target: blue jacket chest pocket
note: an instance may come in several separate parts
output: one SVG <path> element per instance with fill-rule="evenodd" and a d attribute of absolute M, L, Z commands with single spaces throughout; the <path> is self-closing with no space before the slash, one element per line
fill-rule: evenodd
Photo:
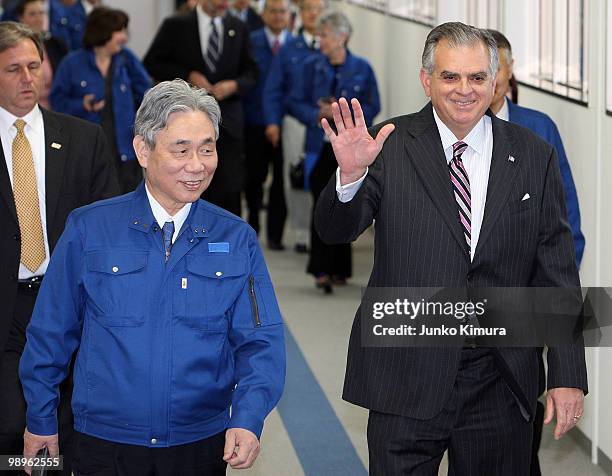
<path fill-rule="evenodd" d="M 247 270 L 247 259 L 237 256 L 211 253 L 203 255 L 186 257 L 186 275 L 178 278 L 179 291 L 175 295 L 175 314 L 186 316 L 190 320 L 192 327 L 214 331 L 227 328 L 227 320 L 223 318 L 233 305 L 244 286 Z"/>
<path fill-rule="evenodd" d="M 146 252 L 97 251 L 88 253 L 85 257 L 86 269 L 84 276 L 84 284 L 88 300 L 87 303 L 89 310 L 107 325 L 137 325 L 144 322 L 144 317 L 142 301 L 142 293 L 146 285 L 146 269 L 148 256 Z"/>

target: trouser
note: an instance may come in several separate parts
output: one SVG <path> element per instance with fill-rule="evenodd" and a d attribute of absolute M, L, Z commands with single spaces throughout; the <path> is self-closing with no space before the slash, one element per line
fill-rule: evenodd
<path fill-rule="evenodd" d="M 467 348 L 462 351 L 460 366 L 451 396 L 439 414 L 431 419 L 424 420 L 370 411 L 368 426 L 368 443 L 370 459 L 370 474 L 377 476 L 416 475 L 437 476 L 439 466 L 445 451 L 448 450 L 449 475 L 456 476 L 525 476 L 529 475 L 532 434 L 533 425 L 522 416 L 514 397 L 497 368 L 494 360 L 487 349 L 473 349 Z"/>
<path fill-rule="evenodd" d="M 17 296 L 10 336 L 4 353 L 0 355 L 0 455 L 23 455 L 23 436 L 26 425 L 26 404 L 18 374 L 19 361 L 25 344 L 25 327 L 29 321 L 33 310 L 37 292 L 19 290 Z M 70 375 L 60 386 L 60 400 L 58 408 L 59 443 L 60 453 L 64 458 L 64 469 L 60 474 L 69 476 L 71 472 L 73 421 L 70 402 L 72 394 L 72 379 Z M 15 475 L 15 472 L 6 472 L 0 471 L 0 474 Z"/>
<path fill-rule="evenodd" d="M 245 193 L 248 209 L 248 221 L 258 234 L 260 230 L 259 217 L 263 202 L 263 185 L 268 175 L 270 164 L 272 165 L 272 181 L 269 191 L 267 206 L 267 216 L 266 225 L 268 241 L 280 244 L 282 240 L 287 211 L 285 200 L 283 173 L 283 158 L 281 145 L 275 147 L 265 138 L 265 126 L 247 126 L 245 135 L 246 165 L 246 178 Z"/>
<path fill-rule="evenodd" d="M 285 194 L 289 220 L 289 224 L 294 233 L 296 243 L 308 244 L 309 234 L 310 217 L 312 206 L 312 202 L 310 194 L 308 191 L 292 188 L 289 176 L 290 166 L 298 163 L 304 150 L 305 128 L 300 122 L 289 116 L 284 117 L 282 129 L 282 137 L 284 164 L 284 176 Z"/>
<path fill-rule="evenodd" d="M 73 467 L 75 476 L 221 476 L 226 474 L 226 462 L 222 460 L 225 441 L 225 432 L 192 443 L 162 448 L 154 448 L 113 442 L 93 437 L 79 432 L 75 432 L 74 456 Z"/>

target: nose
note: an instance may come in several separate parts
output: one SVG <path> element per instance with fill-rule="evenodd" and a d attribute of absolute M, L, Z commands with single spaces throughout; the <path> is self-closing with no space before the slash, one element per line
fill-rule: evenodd
<path fill-rule="evenodd" d="M 199 157 L 197 151 L 194 151 L 190 156 L 188 160 L 185 165 L 185 171 L 189 173 L 201 173 L 205 168 L 203 159 Z"/>
<path fill-rule="evenodd" d="M 30 83 L 33 81 L 33 77 L 28 67 L 27 66 L 22 69 L 22 71 L 21 78 L 23 83 Z"/>
<path fill-rule="evenodd" d="M 459 82 L 457 86 L 456 90 L 459 94 L 466 95 L 470 94 L 472 91 L 472 87 L 470 82 L 468 78 L 466 77 L 462 77 Z"/>

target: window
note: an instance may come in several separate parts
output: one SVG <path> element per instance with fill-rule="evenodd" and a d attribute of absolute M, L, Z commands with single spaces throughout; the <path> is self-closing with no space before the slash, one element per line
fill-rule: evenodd
<path fill-rule="evenodd" d="M 520 82 L 584 103 L 588 101 L 587 60 L 587 33 L 588 29 L 587 16 L 588 0 L 517 0 L 505 9 L 506 34 L 512 43 L 515 60 L 515 75 Z"/>
<path fill-rule="evenodd" d="M 436 25 L 437 9 L 435 0 L 388 0 L 388 12 L 393 15 L 415 21 L 430 26 Z"/>
<path fill-rule="evenodd" d="M 476 26 L 480 28 L 485 28 L 501 30 L 501 14 L 502 10 L 501 6 L 502 0 L 466 0 L 466 5 L 467 11 L 466 20 L 468 24 Z"/>
<path fill-rule="evenodd" d="M 349 4 L 350 3 L 370 8 L 381 11 L 384 11 L 386 8 L 387 0 L 349 0 Z"/>

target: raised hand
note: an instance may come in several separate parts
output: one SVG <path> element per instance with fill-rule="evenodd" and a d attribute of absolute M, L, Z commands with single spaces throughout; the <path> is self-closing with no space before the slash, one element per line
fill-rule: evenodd
<path fill-rule="evenodd" d="M 395 128 L 394 124 L 388 124 L 380 129 L 375 139 L 371 137 L 367 130 L 364 116 L 359 102 L 355 97 L 351 100 L 354 116 L 354 121 L 348 103 L 344 97 L 332 104 L 332 113 L 337 132 L 333 131 L 327 119 L 323 118 L 320 123 L 331 144 L 340 169 L 340 179 L 342 184 L 354 182 L 363 176 L 368 166 L 372 164 L 382 148 L 385 141 Z"/>

